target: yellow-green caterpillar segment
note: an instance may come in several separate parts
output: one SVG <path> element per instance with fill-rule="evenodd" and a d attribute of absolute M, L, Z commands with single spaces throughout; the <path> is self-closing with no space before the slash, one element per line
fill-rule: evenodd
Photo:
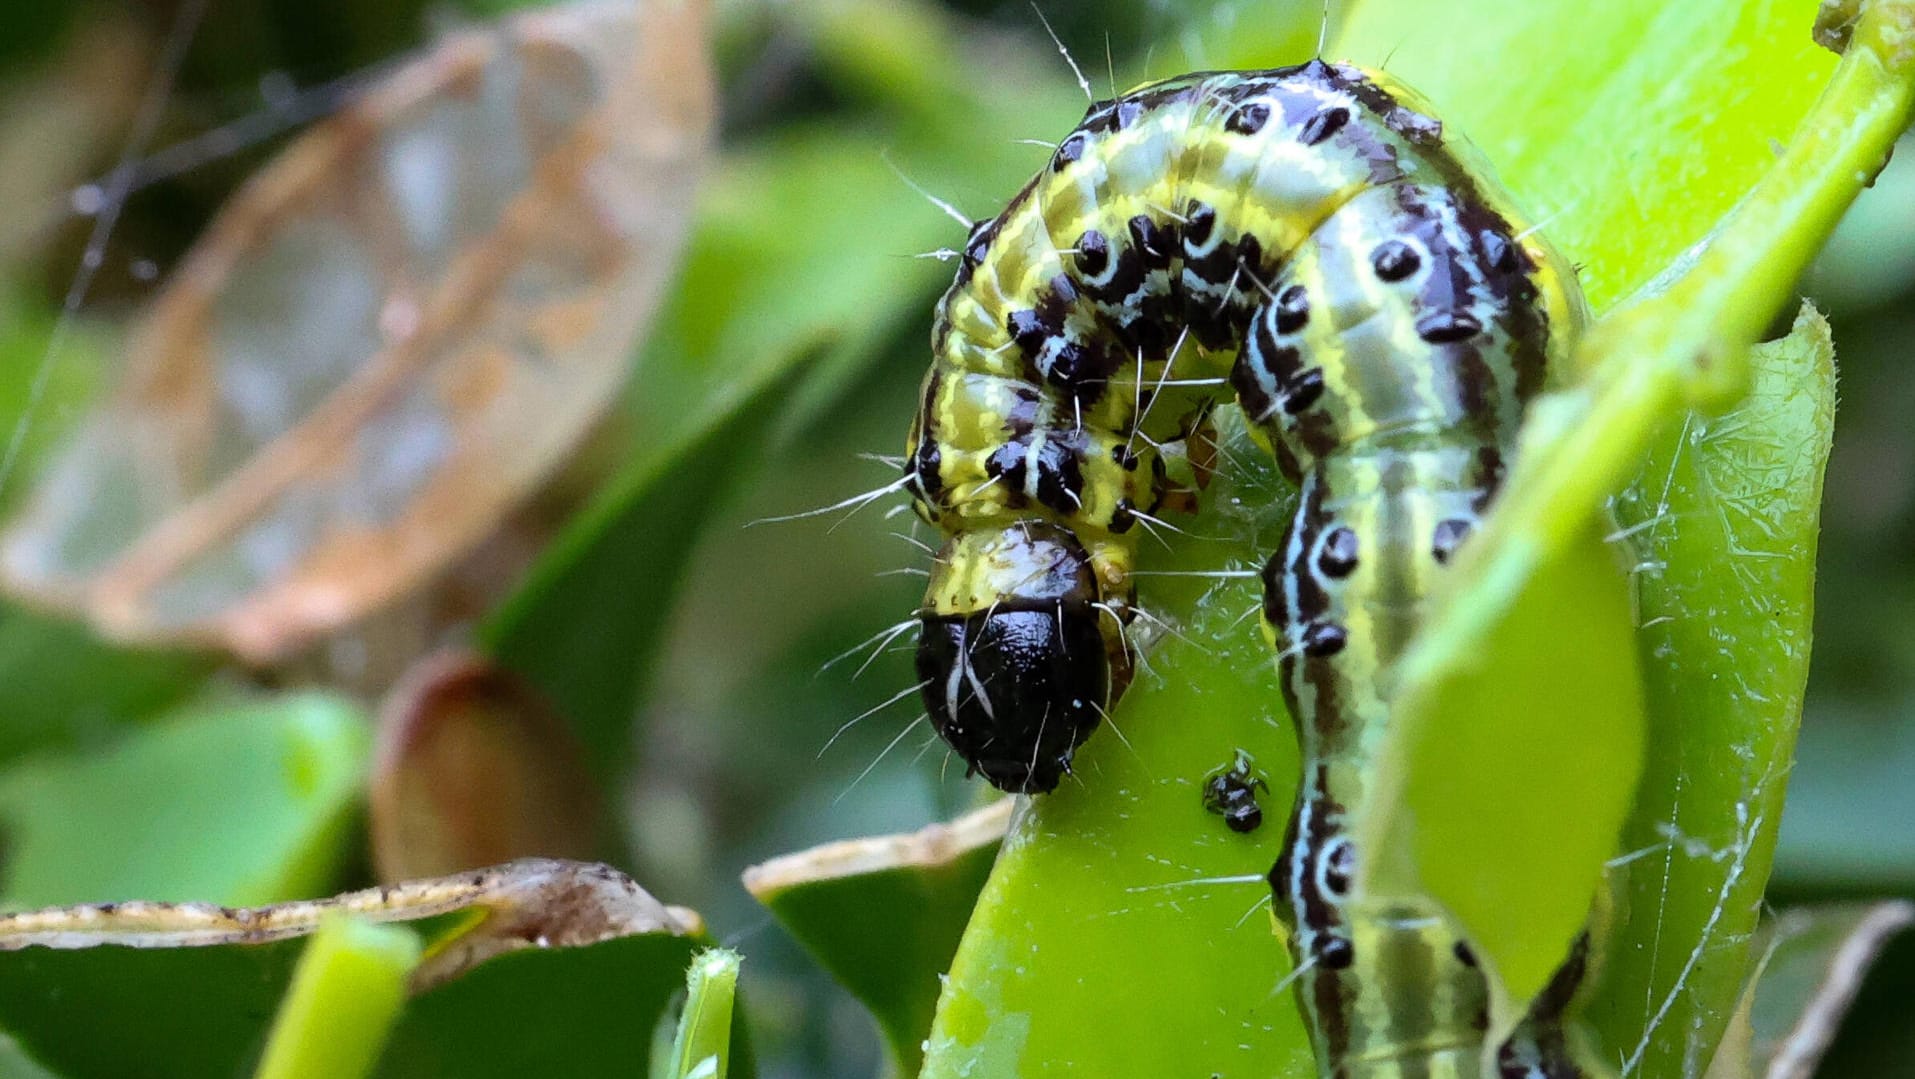
<path fill-rule="evenodd" d="M 1526 405 L 1550 382 L 1587 317 L 1572 268 L 1524 226 L 1504 195 L 1409 91 L 1375 73 L 1319 61 L 1288 69 L 1184 75 L 1096 105 L 1001 215 L 974 227 L 934 324 L 933 356 L 907 446 L 906 478 L 918 513 L 945 533 L 922 608 L 918 668 L 929 717 L 972 770 L 1010 791 L 1048 792 L 1129 678 L 1133 551 L 1139 527 L 1166 508 L 1188 508 L 1209 474 L 1212 412 L 1225 382 L 1302 496 L 1295 521 L 1264 572 L 1266 627 L 1279 650 L 1282 689 L 1298 722 L 1305 770 L 1284 853 L 1270 873 L 1276 911 L 1294 946 L 1297 996 L 1310 1023 L 1323 1075 L 1340 1079 L 1560 1079 L 1597 1073 L 1564 1017 L 1585 977 L 1591 947 L 1585 939 L 1507 1045 L 1486 1046 L 1487 989 L 1473 959 L 1431 902 L 1374 903 L 1350 894 L 1356 860 L 1343 813 L 1361 794 L 1390 715 L 1389 672 L 1416 630 L 1437 576 L 1494 497 Z"/>

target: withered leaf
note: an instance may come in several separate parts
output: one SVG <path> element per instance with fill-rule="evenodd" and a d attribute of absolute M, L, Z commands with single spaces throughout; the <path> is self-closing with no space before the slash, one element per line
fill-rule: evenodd
<path fill-rule="evenodd" d="M 1762 947 L 1745 983 L 1742 997 L 1703 1079 L 1812 1079 L 1874 965 L 1892 939 L 1915 924 L 1915 906 L 1901 899 L 1864 903 L 1838 903 L 1785 910 L 1761 927 Z"/>
<path fill-rule="evenodd" d="M 412 589 L 478 542 L 554 468 L 613 397 L 680 250 L 712 123 L 713 101 L 700 2 L 626 0 L 559 6 L 450 38 L 299 139 L 226 206 L 132 331 L 122 382 L 62 451 L 0 543 L 0 575 L 13 593 L 79 612 L 114 639 L 212 644 L 256 663 L 278 660 Z"/>
<path fill-rule="evenodd" d="M 428 956 L 412 977 L 413 992 L 429 989 L 494 956 L 526 948 L 581 947 L 621 937 L 658 933 L 692 937 L 704 933 L 703 921 L 694 911 L 662 904 L 624 874 L 603 864 L 544 859 L 526 859 L 458 875 L 373 888 L 324 899 L 239 909 L 208 904 L 134 901 L 55 908 L 0 916 L 0 952 L 36 947 L 68 949 L 109 945 L 156 948 L 259 944 L 310 934 L 328 912 L 345 912 L 373 922 L 418 922 L 466 912 L 428 945 Z"/>
<path fill-rule="evenodd" d="M 107 151 L 115 134 L 126 125 L 137 108 L 148 43 L 143 41 L 132 20 L 108 15 L 83 25 L 72 44 L 25 75 L 10 73 L 0 91 L 0 203 L 0 271 L 11 276 L 49 240 L 69 208 L 70 189 L 89 163 Z"/>
<path fill-rule="evenodd" d="M 369 816 L 374 862 L 380 879 L 395 880 L 452 872 L 528 856 L 583 857 L 593 850 L 598 824 L 596 793 L 575 740 L 548 702 L 520 678 L 471 653 L 450 650 L 422 659 L 391 691 L 380 711 L 379 740 L 370 787 Z"/>
<path fill-rule="evenodd" d="M 934 823 L 910 833 L 836 841 L 782 856 L 746 868 L 741 878 L 746 888 L 758 901 L 770 903 L 787 891 L 815 884 L 877 874 L 942 869 L 981 850 L 994 850 L 1005 838 L 1017 801 L 1013 798 L 1002 798 L 948 823 Z"/>

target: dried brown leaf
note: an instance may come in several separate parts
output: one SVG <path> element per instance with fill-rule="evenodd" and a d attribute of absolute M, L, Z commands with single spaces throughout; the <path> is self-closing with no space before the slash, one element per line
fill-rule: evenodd
<path fill-rule="evenodd" d="M 282 658 L 414 589 L 486 537 L 562 460 L 614 395 L 680 250 L 713 116 L 701 3 L 629 0 L 549 8 L 449 39 L 298 140 L 227 205 L 134 330 L 122 383 L 61 453 L 0 545 L 0 574 L 14 593 L 80 612 L 115 639 L 213 644 L 258 663 Z"/>
<path fill-rule="evenodd" d="M 1915 906 L 1901 899 L 1863 904 L 1839 904 L 1786 910 L 1761 929 L 1767 940 L 1746 982 L 1735 1013 L 1704 1079 L 1811 1079 L 1862 986 L 1866 974 L 1892 938 L 1915 923 Z"/>
<path fill-rule="evenodd" d="M 369 813 L 374 862 L 380 879 L 399 880 L 452 872 L 528 856 L 583 857 L 593 850 L 598 822 L 596 795 L 576 741 L 550 706 L 523 680 L 470 652 L 446 652 L 422 660 L 392 691 L 381 710 L 379 741 L 372 774 Z"/>
<path fill-rule="evenodd" d="M 902 869 L 943 866 L 981 848 L 998 844 L 1005 838 L 1017 799 L 1003 798 L 950 822 L 937 822 L 910 833 L 837 841 L 778 857 L 745 869 L 742 878 L 745 888 L 762 903 L 789 889 L 818 882 Z"/>
<path fill-rule="evenodd" d="M 0 274 L 9 274 L 35 255 L 40 245 L 52 238 L 71 211 L 69 190 L 130 120 L 137 107 L 146 59 L 143 53 L 151 48 L 130 21 L 104 14 L 81 29 L 72 43 L 39 69 L 0 88 Z"/>
<path fill-rule="evenodd" d="M 395 884 L 322 899 L 237 909 L 209 904 L 136 901 L 53 908 L 0 916 L 0 952 L 36 946 L 69 949 L 107 945 L 154 948 L 260 944 L 310 934 L 326 914 L 341 911 L 372 922 L 411 922 L 467 910 L 475 919 L 435 945 L 411 979 L 414 993 L 436 986 L 495 956 L 524 948 L 579 947 L 617 938 L 652 933 L 689 936 L 704 932 L 703 920 L 692 910 L 662 904 L 620 871 L 601 864 L 544 859 L 527 859 L 453 876 Z"/>

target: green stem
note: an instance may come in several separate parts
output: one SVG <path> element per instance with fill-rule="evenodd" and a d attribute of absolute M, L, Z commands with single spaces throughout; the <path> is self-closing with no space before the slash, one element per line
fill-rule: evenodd
<path fill-rule="evenodd" d="M 693 960 L 688 973 L 688 997 L 675 1038 L 670 1076 L 674 1079 L 725 1079 L 729 1063 L 733 1008 L 741 955 L 729 949 L 715 948 L 702 953 Z"/>
<path fill-rule="evenodd" d="M 421 948 L 416 934 L 398 926 L 379 926 L 335 913 L 322 922 L 299 961 L 272 1028 L 255 1079 L 354 1079 L 371 1071 L 405 1002 L 407 977 L 420 960 Z"/>

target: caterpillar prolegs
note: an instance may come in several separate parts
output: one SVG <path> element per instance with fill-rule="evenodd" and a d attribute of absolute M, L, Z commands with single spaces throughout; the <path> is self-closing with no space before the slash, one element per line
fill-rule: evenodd
<path fill-rule="evenodd" d="M 1281 686 L 1299 726 L 1305 770 L 1284 853 L 1270 873 L 1276 911 L 1288 927 L 1323 1074 L 1355 1078 L 1484 1075 L 1485 981 L 1431 904 L 1368 906 L 1348 894 L 1356 859 L 1342 813 L 1361 790 L 1390 710 L 1382 675 L 1414 634 L 1437 576 L 1495 495 L 1526 404 L 1543 390 L 1586 317 L 1572 269 L 1519 221 L 1507 198 L 1408 90 L 1371 71 L 1317 61 L 1291 69 L 1189 74 L 1095 105 L 1003 213 L 974 227 L 935 320 L 932 362 L 907 447 L 906 479 L 919 514 L 945 532 L 922 608 L 918 671 L 933 724 L 972 769 L 1006 791 L 1048 792 L 1129 679 L 1135 537 L 1164 509 L 1190 505 L 1210 470 L 1210 414 L 1225 384 L 1302 498 L 1296 517 L 1263 574 L 1265 626 L 1278 647 Z M 1586 1074 L 1560 1017 L 1583 975 L 1585 947 L 1567 963 L 1518 1036 L 1491 1054 L 1493 1074 L 1551 1079 Z"/>

